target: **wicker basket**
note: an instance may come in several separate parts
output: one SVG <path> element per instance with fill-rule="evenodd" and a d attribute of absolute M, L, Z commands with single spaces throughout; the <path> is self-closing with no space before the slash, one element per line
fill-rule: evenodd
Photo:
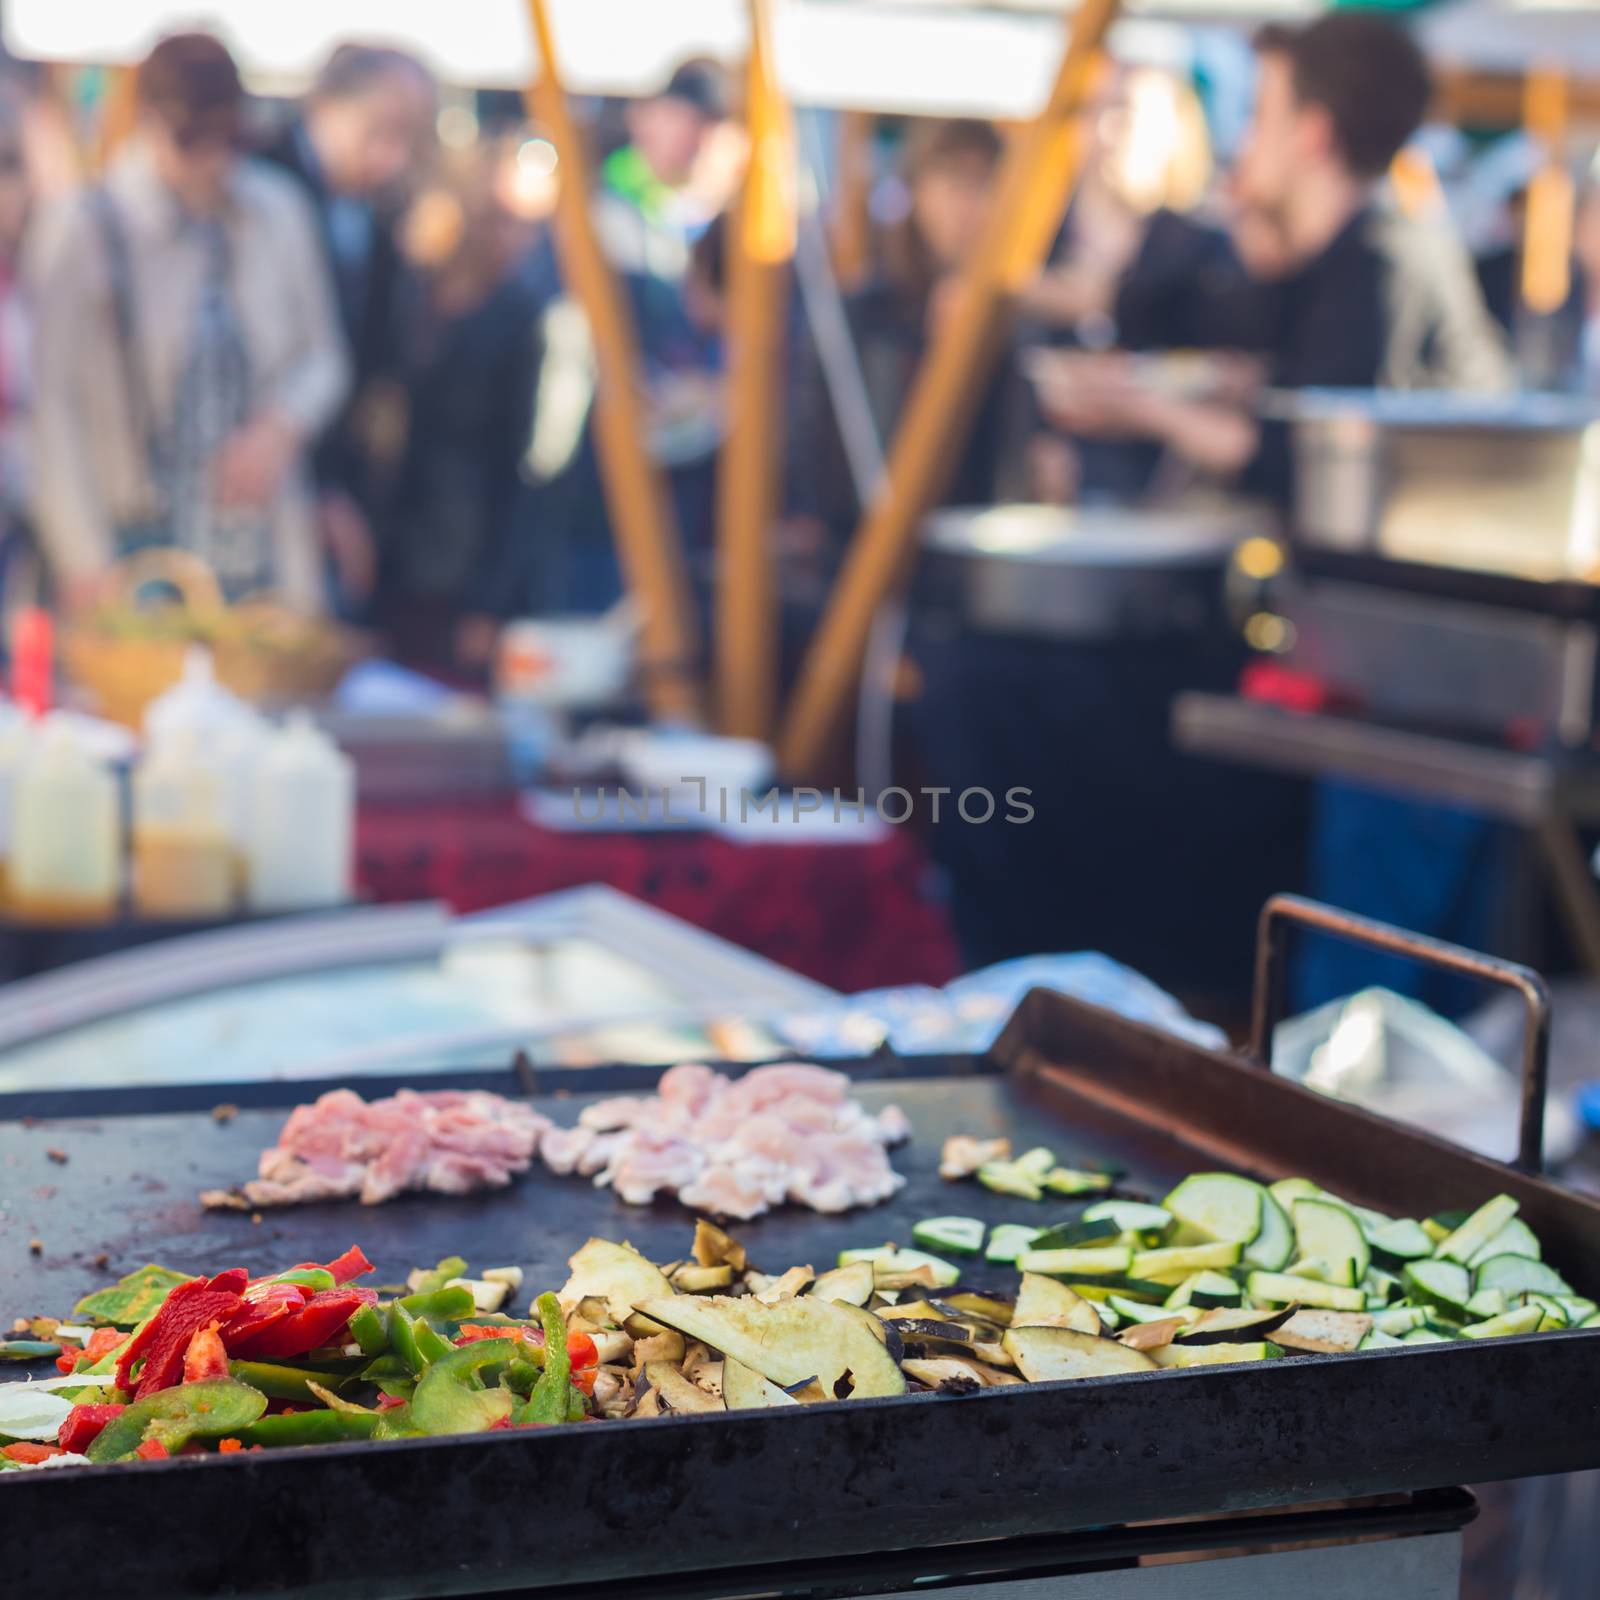
<path fill-rule="evenodd" d="M 117 564 L 109 600 L 93 614 L 65 628 L 62 639 L 62 660 L 68 680 L 84 691 L 94 712 L 138 729 L 147 704 L 181 679 L 186 650 L 199 643 L 213 651 L 216 679 L 244 699 L 261 705 L 325 699 L 348 668 L 365 653 L 365 641 L 350 628 L 293 613 L 269 596 L 251 597 L 229 606 L 208 566 L 181 549 L 142 551 Z M 169 593 L 151 604 L 147 592 L 159 585 Z"/>

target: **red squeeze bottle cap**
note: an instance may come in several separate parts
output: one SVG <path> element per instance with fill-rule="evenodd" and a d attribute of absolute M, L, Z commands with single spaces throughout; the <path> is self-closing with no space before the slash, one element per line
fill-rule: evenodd
<path fill-rule="evenodd" d="M 53 702 L 54 672 L 54 622 L 50 613 L 39 606 L 20 609 L 14 619 L 12 639 L 12 692 L 17 704 L 34 716 L 41 716 L 51 709 Z"/>

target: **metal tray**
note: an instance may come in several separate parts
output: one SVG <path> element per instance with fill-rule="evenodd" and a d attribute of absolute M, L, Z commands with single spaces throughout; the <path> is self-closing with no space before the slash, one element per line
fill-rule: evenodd
<path fill-rule="evenodd" d="M 87 1550 L 97 1586 L 125 1595 L 441 1595 L 635 1581 L 716 1568 L 966 1543 L 1600 1467 L 1600 1339 L 1576 1332 L 985 1391 L 441 1440 L 343 1446 L 15 1476 L 0 1485 L 8 1576 L 18 1593 L 52 1596 L 79 1586 Z M 985 1060 L 859 1064 L 862 1100 L 903 1106 L 917 1135 L 895 1160 L 909 1182 L 891 1204 L 839 1219 L 784 1210 L 738 1230 L 761 1265 L 827 1264 L 842 1247 L 906 1236 L 914 1218 L 959 1208 L 998 1222 L 1044 1211 L 936 1177 L 940 1141 L 951 1131 L 1007 1133 L 1021 1145 L 1047 1141 L 1065 1157 L 1119 1160 L 1133 1185 L 1158 1193 L 1187 1170 L 1226 1164 L 1268 1179 L 1300 1173 L 1367 1204 L 1420 1214 L 1471 1205 L 1504 1188 L 1579 1288 L 1600 1286 L 1600 1204 L 1276 1078 L 1245 1058 L 1198 1048 L 1058 995 L 1033 992 Z M 89 1285 L 150 1258 L 184 1269 L 265 1268 L 330 1255 L 359 1239 L 387 1276 L 456 1251 L 480 1266 L 513 1261 L 528 1269 L 527 1291 L 561 1281 L 565 1256 L 590 1233 L 627 1238 L 658 1258 L 683 1253 L 691 1217 L 675 1203 L 629 1209 L 608 1192 L 536 1171 L 507 1192 L 458 1200 L 406 1199 L 376 1210 L 323 1205 L 251 1218 L 199 1210 L 196 1191 L 243 1177 L 282 1119 L 266 1102 L 307 1089 L 258 1085 L 252 1105 L 222 1124 L 202 1110 L 119 1115 L 92 1092 L 49 1106 L 13 1099 L 0 1114 L 52 1113 L 0 1125 L 2 1313 L 61 1309 Z M 1536 1169 L 1547 1005 L 1534 975 L 1284 900 L 1269 906 L 1260 973 L 1257 1042 L 1269 1038 L 1284 932 L 1293 920 L 1375 939 L 1517 987 L 1530 1007 L 1522 1165 Z M 539 1104 L 569 1123 L 584 1099 L 564 1084 L 606 1091 L 641 1077 L 635 1070 L 548 1076 Z M 1004 1270 L 974 1268 L 973 1281 L 1014 1282 Z M 473 1077 L 509 1090 L 518 1080 L 507 1072 Z"/>

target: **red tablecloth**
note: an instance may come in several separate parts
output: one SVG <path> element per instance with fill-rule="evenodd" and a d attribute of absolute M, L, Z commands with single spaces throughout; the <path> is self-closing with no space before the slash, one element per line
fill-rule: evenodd
<path fill-rule="evenodd" d="M 866 844 L 740 843 L 713 834 L 673 831 L 646 833 L 555 832 L 535 826 L 508 802 L 363 809 L 358 821 L 358 878 L 363 891 L 381 902 L 438 899 L 465 913 L 594 882 L 610 885 L 806 976 L 846 992 L 899 983 L 944 983 L 960 970 L 948 915 L 930 896 L 928 864 L 917 840 L 901 828 Z"/>

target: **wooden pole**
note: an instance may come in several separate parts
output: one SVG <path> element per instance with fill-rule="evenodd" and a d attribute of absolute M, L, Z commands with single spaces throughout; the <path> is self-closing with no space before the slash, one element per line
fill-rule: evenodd
<path fill-rule="evenodd" d="M 1469 72 L 1445 68 L 1436 73 L 1435 118 L 1460 126 L 1511 130 L 1523 125 L 1527 104 L 1528 85 L 1522 74 Z M 1600 120 L 1600 86 L 1592 78 L 1570 79 L 1567 86 L 1568 113 L 1572 121 L 1590 125 Z"/>
<path fill-rule="evenodd" d="M 1559 69 L 1538 69 L 1528 73 L 1524 88 L 1524 125 L 1529 136 L 1543 146 L 1544 162 L 1529 182 L 1525 215 L 1520 293 L 1527 308 L 1538 314 L 1553 314 L 1564 305 L 1571 291 L 1571 263 L 1576 199 L 1575 186 L 1563 159 L 1569 112 L 1567 79 Z"/>
<path fill-rule="evenodd" d="M 872 147 L 876 118 L 870 111 L 846 110 L 839 114 L 836 183 L 830 232 L 831 250 L 836 278 L 847 289 L 862 283 L 869 275 L 874 260 L 870 206 L 874 179 Z"/>
<path fill-rule="evenodd" d="M 1042 263 L 1082 164 L 1084 142 L 1076 123 L 1094 85 L 1102 42 L 1118 10 L 1119 0 L 1084 0 L 1072 19 L 1068 46 L 1046 107 L 1024 136 L 1012 143 L 1003 162 L 988 235 L 963 273 L 951 315 L 923 359 L 892 445 L 883 493 L 864 513 L 839 580 L 804 662 L 779 746 L 781 766 L 792 778 L 813 772 L 831 749 L 856 681 L 872 620 L 882 602 L 902 584 L 914 553 L 919 525 L 960 453 L 1014 293 Z"/>
<path fill-rule="evenodd" d="M 729 425 L 718 477 L 718 554 L 716 600 L 717 707 L 724 733 L 765 740 L 771 737 L 776 695 L 778 614 L 770 535 L 778 509 L 789 274 L 795 246 L 795 154 L 792 122 L 777 80 L 767 0 L 749 0 L 751 31 L 746 112 L 750 141 L 749 163 L 727 250 Z"/>
<path fill-rule="evenodd" d="M 116 65 L 107 71 L 96 152 L 95 169 L 103 173 L 119 149 L 134 132 L 137 122 L 137 95 L 136 68 L 126 65 Z"/>
<path fill-rule="evenodd" d="M 541 65 L 526 95 L 530 111 L 555 146 L 559 163 L 556 209 L 557 236 L 566 282 L 583 307 L 592 333 L 597 369 L 595 427 L 605 495 L 627 585 L 641 608 L 641 660 L 645 691 L 653 712 L 660 717 L 698 722 L 704 714 L 697 676 L 697 628 L 677 530 L 662 475 L 648 453 L 646 416 L 638 386 L 637 341 L 631 310 L 596 234 L 590 209 L 590 175 L 585 147 L 562 84 L 546 0 L 526 0 Z"/>

